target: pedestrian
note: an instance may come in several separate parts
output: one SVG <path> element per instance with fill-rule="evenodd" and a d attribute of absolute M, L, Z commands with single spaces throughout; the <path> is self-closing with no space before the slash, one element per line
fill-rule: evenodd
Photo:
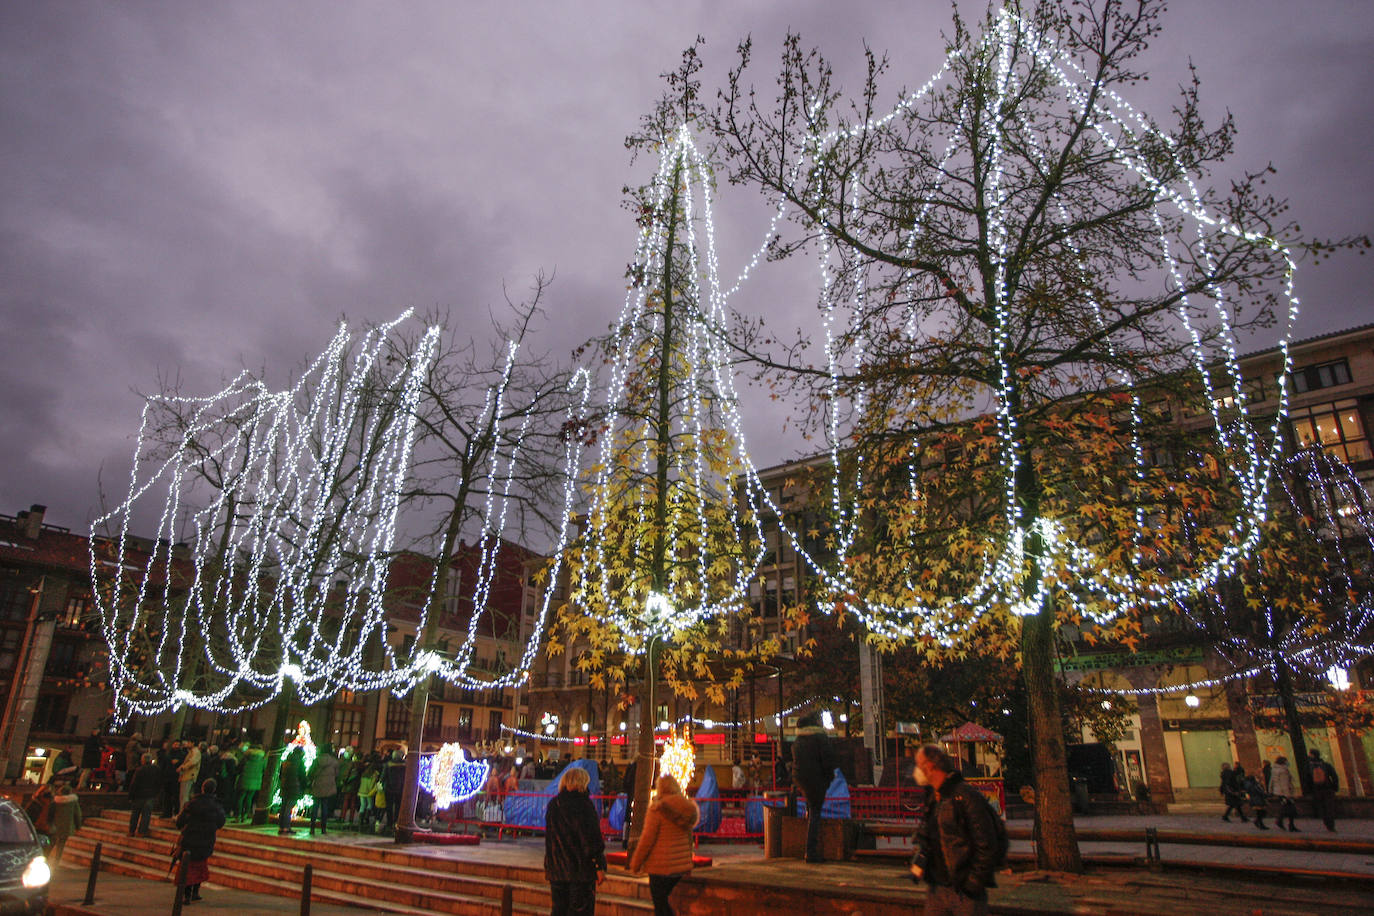
<path fill-rule="evenodd" d="M 309 781 L 310 791 L 313 801 L 310 809 L 309 832 L 313 837 L 315 831 L 315 823 L 319 822 L 321 835 L 327 834 L 327 824 L 338 790 L 339 758 L 334 754 L 332 743 L 327 741 L 322 744 L 310 770 Z"/>
<path fill-rule="evenodd" d="M 72 768 L 71 754 L 67 748 L 60 748 L 53 757 L 45 781 L 49 783 L 56 779 L 65 775 L 68 770 Z"/>
<path fill-rule="evenodd" d="M 176 826 L 181 828 L 180 848 L 185 867 L 183 893 L 183 901 L 190 902 L 201 900 L 200 885 L 209 879 L 208 860 L 213 853 L 217 832 L 226 822 L 225 813 L 217 798 L 217 785 L 215 779 L 208 779 L 202 783 L 198 792 L 183 808 L 176 819 Z"/>
<path fill-rule="evenodd" d="M 48 853 L 48 858 L 51 865 L 59 865 L 68 838 L 82 825 L 82 815 L 79 798 L 74 789 L 66 782 L 59 782 L 54 786 L 51 807 L 51 829 L 52 845 Z"/>
<path fill-rule="evenodd" d="M 200 767 L 202 756 L 200 748 L 194 742 L 187 742 L 186 753 L 177 768 L 179 798 L 178 813 L 189 800 L 196 785 L 200 772 Z"/>
<path fill-rule="evenodd" d="M 214 777 L 218 785 L 217 796 L 226 813 L 236 810 L 238 795 L 237 785 L 240 767 L 238 758 L 232 746 L 221 753 L 219 760 L 218 774 Z"/>
<path fill-rule="evenodd" d="M 595 911 L 596 886 L 605 879 L 607 865 L 604 839 L 601 833 L 599 817 L 588 793 L 590 778 L 586 769 L 571 767 L 565 770 L 559 782 L 559 793 L 547 804 L 545 820 L 545 872 L 551 888 L 552 905 L 551 916 L 592 916 Z"/>
<path fill-rule="evenodd" d="M 279 824 L 278 835 L 292 835 L 291 821 L 293 810 L 304 793 L 307 778 L 303 747 L 297 745 L 291 747 L 282 759 L 279 771 L 279 789 L 281 801 L 279 812 Z"/>
<path fill-rule="evenodd" d="M 1328 831 L 1335 832 L 1335 796 L 1339 788 L 1339 781 L 1335 768 L 1323 760 L 1319 751 L 1315 747 L 1309 751 L 1309 760 L 1308 767 L 1315 810 L 1318 817 L 1322 820 Z"/>
<path fill-rule="evenodd" d="M 1238 814 L 1243 822 L 1248 822 L 1248 818 L 1243 809 L 1244 796 L 1240 774 L 1244 772 L 1238 763 L 1234 767 L 1228 763 L 1221 764 L 1219 791 L 1226 803 L 1226 809 L 1222 816 L 1222 820 L 1230 822 L 1230 815 L 1233 810 Z"/>
<path fill-rule="evenodd" d="M 143 741 L 143 736 L 136 731 L 128 739 L 125 746 L 125 755 L 127 767 L 127 780 L 120 786 L 127 791 L 134 772 L 142 765 L 143 755 L 146 750 Z"/>
<path fill-rule="evenodd" d="M 637 769 L 637 758 L 632 758 L 626 767 L 623 777 L 623 785 L 626 796 L 626 804 L 624 818 L 624 823 L 621 833 L 621 843 L 623 849 L 628 850 L 629 846 L 630 830 L 632 823 L 636 789 Z"/>
<path fill-rule="evenodd" d="M 986 916 L 989 912 L 987 889 L 995 885 L 995 874 L 1001 852 L 995 814 L 985 798 L 966 783 L 958 771 L 960 766 L 941 747 L 925 744 L 916 751 L 914 775 L 918 784 L 928 785 L 934 790 L 926 804 L 917 834 L 917 851 L 912 863 L 912 873 L 930 885 L 924 911 L 928 916 L 951 914 L 963 916 Z"/>
<path fill-rule="evenodd" d="M 747 778 L 740 758 L 736 757 L 733 761 L 731 770 L 732 780 L 732 788 L 736 790 L 743 790 L 747 792 Z"/>
<path fill-rule="evenodd" d="M 260 743 L 254 741 L 245 748 L 239 774 L 237 797 L 233 813 L 245 821 L 250 821 L 254 813 L 255 799 L 261 790 L 266 768 L 266 754 Z"/>
<path fill-rule="evenodd" d="M 394 829 L 398 819 L 406 778 L 406 747 L 402 745 L 394 749 L 384 771 L 385 808 L 388 828 Z"/>
<path fill-rule="evenodd" d="M 158 761 L 163 781 L 163 817 L 174 818 L 180 811 L 178 803 L 179 791 L 178 767 L 185 756 L 185 750 L 179 741 L 164 742 L 163 747 L 159 750 Z"/>
<path fill-rule="evenodd" d="M 201 751 L 201 761 L 195 784 L 200 787 L 207 779 L 215 779 L 218 785 L 219 780 L 220 760 L 220 748 L 216 745 L 211 745 L 207 748 L 202 742 Z"/>
<path fill-rule="evenodd" d="M 372 829 L 374 817 L 373 810 L 373 800 L 377 790 L 379 770 L 374 762 L 368 761 L 363 767 L 357 787 L 358 825 L 359 831 L 368 831 Z"/>
<path fill-rule="evenodd" d="M 793 780 L 805 797 L 807 806 L 807 829 L 805 861 L 809 863 L 824 862 L 821 843 L 821 821 L 826 793 L 832 783 L 839 761 L 830 739 L 821 725 L 821 715 L 813 711 L 800 718 L 798 737 L 792 746 Z"/>
<path fill-rule="evenodd" d="M 359 802 L 357 792 L 361 774 L 360 763 L 352 746 L 346 746 L 340 750 L 339 763 L 338 788 L 338 818 L 346 825 L 353 824 Z"/>
<path fill-rule="evenodd" d="M 1250 775 L 1245 778 L 1244 789 L 1252 808 L 1255 827 L 1262 830 L 1268 829 L 1264 822 L 1264 818 L 1267 812 L 1267 798 L 1266 791 L 1255 775 Z"/>
<path fill-rule="evenodd" d="M 153 807 L 161 790 L 161 774 L 150 753 L 145 752 L 129 780 L 129 795 L 131 806 L 128 834 L 132 837 L 136 835 L 147 837 L 151 835 L 150 828 Z"/>
<path fill-rule="evenodd" d="M 699 819 L 699 809 L 685 794 L 673 775 L 665 774 L 658 778 L 655 797 L 648 807 L 644 828 L 630 861 L 630 870 L 635 873 L 647 873 L 655 916 L 673 916 L 674 912 L 669 902 L 669 896 L 678 883 L 693 867 L 693 830 Z"/>
<path fill-rule="evenodd" d="M 1280 755 L 1274 762 L 1270 771 L 1269 793 L 1277 799 L 1278 806 L 1277 827 L 1284 830 L 1284 819 L 1288 821 L 1287 829 L 1291 832 L 1298 832 L 1294 822 L 1296 814 L 1296 806 L 1293 796 L 1292 776 L 1286 757 Z"/>
<path fill-rule="evenodd" d="M 26 814 L 38 833 L 51 838 L 52 832 L 52 815 L 53 783 L 46 783 L 38 787 L 25 808 Z"/>

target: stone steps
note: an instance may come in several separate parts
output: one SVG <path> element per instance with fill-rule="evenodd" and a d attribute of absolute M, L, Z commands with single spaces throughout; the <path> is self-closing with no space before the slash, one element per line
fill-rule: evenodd
<path fill-rule="evenodd" d="M 484 914 L 499 910 L 503 892 L 510 887 L 515 914 L 547 913 L 550 902 L 542 868 L 415 853 L 403 846 L 306 840 L 229 828 L 220 831 L 210 865 L 213 883 L 255 892 L 298 898 L 305 865 L 312 865 L 312 899 L 397 913 Z M 88 818 L 80 832 L 72 837 L 67 848 L 72 864 L 88 864 L 96 842 L 102 842 L 102 869 L 138 877 L 167 880 L 167 865 L 178 833 L 164 822 L 154 825 L 151 838 L 127 836 L 127 820 L 117 817 Z M 598 891 L 598 913 L 637 916 L 653 911 L 643 881 L 614 875 Z"/>

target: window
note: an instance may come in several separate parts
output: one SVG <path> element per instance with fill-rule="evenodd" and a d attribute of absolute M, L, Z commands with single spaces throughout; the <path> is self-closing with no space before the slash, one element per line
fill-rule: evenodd
<path fill-rule="evenodd" d="M 60 626 L 71 628 L 79 628 L 87 615 L 91 600 L 89 596 L 75 596 L 68 599 L 64 612 L 59 621 Z"/>
<path fill-rule="evenodd" d="M 386 720 L 386 738 L 391 739 L 404 739 L 408 737 L 411 715 L 409 703 L 405 699 L 392 696 L 388 698 Z"/>
<path fill-rule="evenodd" d="M 336 704 L 333 711 L 330 732 L 330 739 L 337 749 L 360 743 L 362 732 L 363 711 L 361 707 L 347 706 Z"/>
<path fill-rule="evenodd" d="M 0 671 L 10 671 L 16 666 L 19 647 L 22 641 L 23 631 L 15 628 L 7 628 L 0 631 Z"/>
<path fill-rule="evenodd" d="M 1302 408 L 1295 408 L 1290 413 L 1290 423 L 1295 441 L 1301 447 L 1319 445 L 1335 456 L 1348 463 L 1370 460 L 1371 450 L 1361 417 L 1355 400 L 1350 399 Z"/>
<path fill-rule="evenodd" d="M 1293 391 L 1299 393 L 1350 383 L 1351 377 L 1347 360 L 1342 359 L 1293 370 L 1292 375 Z"/>
<path fill-rule="evenodd" d="M 473 709 L 470 707 L 460 707 L 458 713 L 458 727 L 460 735 L 466 737 L 470 737 L 473 721 Z"/>
<path fill-rule="evenodd" d="M 49 677 L 74 677 L 78 672 L 77 658 L 79 647 L 79 643 L 66 639 L 55 639 L 52 643 L 44 674 Z"/>
<path fill-rule="evenodd" d="M 28 617 L 29 608 L 32 597 L 28 589 L 13 578 L 7 578 L 0 582 L 0 620 L 26 621 Z"/>
<path fill-rule="evenodd" d="M 36 704 L 32 725 L 33 730 L 43 732 L 62 732 L 65 728 L 70 697 L 65 694 L 40 694 Z"/>
<path fill-rule="evenodd" d="M 498 710 L 489 711 L 488 718 L 488 740 L 495 740 L 500 737 L 503 713 Z"/>

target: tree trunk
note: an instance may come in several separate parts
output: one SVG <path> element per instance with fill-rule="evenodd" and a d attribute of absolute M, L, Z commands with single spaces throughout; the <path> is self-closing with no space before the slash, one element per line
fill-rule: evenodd
<path fill-rule="evenodd" d="M 1043 869 L 1077 873 L 1082 871 L 1082 862 L 1076 838 L 1071 802 L 1060 706 L 1054 677 L 1052 651 L 1053 629 L 1053 599 L 1036 614 L 1022 619 L 1022 665 L 1028 696 L 1032 765 L 1035 778 L 1035 810 L 1039 833 L 1037 848 L 1038 866 Z"/>
<path fill-rule="evenodd" d="M 672 432 L 671 398 L 674 339 L 673 253 L 678 225 L 679 201 L 678 189 L 684 165 L 680 152 L 673 169 L 671 207 L 665 243 L 662 276 L 663 313 L 657 373 L 657 411 L 654 424 L 657 442 L 656 467 L 656 488 L 653 523 L 654 538 L 649 574 L 652 591 L 666 596 L 668 580 L 667 565 L 670 469 L 670 455 Z M 645 664 L 645 683 L 648 702 L 641 714 L 637 756 L 634 802 L 629 840 L 632 849 L 642 833 L 652 788 L 656 757 L 654 739 L 656 708 L 654 697 L 657 675 L 655 641 L 651 635 L 647 648 Z"/>
<path fill-rule="evenodd" d="M 1027 688 L 1030 725 L 1031 758 L 1036 790 L 1036 822 L 1040 830 L 1037 851 L 1039 868 L 1078 874 L 1083 869 L 1073 819 L 1062 718 L 1053 663 L 1053 647 L 1056 599 L 1052 591 L 1036 613 L 1022 618 L 1021 642 L 1023 675 Z M 1039 518 L 1041 486 L 1030 445 L 1023 445 L 1015 478 L 1015 495 L 1022 512 L 1020 524 L 1035 524 Z M 1021 595 L 1037 594 L 1043 575 L 1044 539 L 1037 529 L 1033 529 L 1026 541 L 1030 567 Z M 1008 393 L 1012 416 L 1019 416 L 1022 407 L 1019 389 Z"/>
<path fill-rule="evenodd" d="M 1262 766 L 1262 761 L 1255 732 L 1252 712 L 1248 703 L 1246 685 L 1243 680 L 1231 680 L 1225 684 L 1225 695 L 1239 762 L 1246 768 L 1247 772 L 1258 772 Z"/>
<path fill-rule="evenodd" d="M 1291 672 L 1284 659 L 1275 655 L 1275 686 L 1282 708 L 1287 729 L 1294 755 L 1292 764 L 1300 781 L 1303 794 L 1310 795 L 1312 791 L 1310 772 L 1307 766 L 1308 752 L 1293 690 Z"/>

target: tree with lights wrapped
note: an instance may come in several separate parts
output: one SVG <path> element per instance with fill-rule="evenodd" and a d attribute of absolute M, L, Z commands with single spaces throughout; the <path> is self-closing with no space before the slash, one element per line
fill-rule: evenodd
<path fill-rule="evenodd" d="M 414 432 L 410 406 L 433 351 L 433 333 L 425 332 L 415 349 L 384 369 L 379 355 L 392 324 L 355 339 L 344 326 L 287 391 L 275 391 L 248 372 L 213 397 L 195 398 L 168 392 L 147 399 L 127 498 L 93 526 L 91 572 L 103 634 L 109 648 L 115 719 L 197 708 L 223 712 L 249 710 L 282 697 L 272 738 L 280 740 L 293 694 L 308 705 L 344 689 L 363 689 L 369 678 L 362 662 L 367 647 L 385 628 L 380 599 Z M 141 540 L 131 530 L 134 513 L 159 496 L 164 498 L 155 539 Z"/>
<path fill-rule="evenodd" d="M 488 352 L 458 331 L 449 316 L 433 315 L 430 323 L 450 329 L 421 385 L 415 408 L 418 434 L 411 476 L 403 496 L 414 517 L 434 520 L 431 529 L 418 535 L 437 556 L 427 590 L 411 598 L 422 611 L 411 656 L 399 664 L 412 670 L 406 780 L 396 827 L 398 840 L 404 840 L 414 831 L 427 705 L 432 675 L 469 688 L 515 687 L 531 664 L 545 621 L 542 613 L 519 658 L 505 671 L 483 677 L 472 671 L 478 633 L 521 635 L 520 619 L 494 619 L 488 598 L 503 561 L 501 550 L 506 537 L 558 529 L 560 520 L 553 513 L 566 502 L 563 490 L 568 453 L 565 432 L 575 397 L 567 375 L 545 355 L 527 349 L 550 281 L 542 275 L 536 276 L 528 301 L 508 304 L 510 320 L 494 323 L 495 337 L 505 345 Z M 465 591 L 467 635 L 442 658 L 438 641 L 440 620 L 451 611 L 443 605 L 456 583 Z M 464 534 L 477 535 L 477 561 L 471 582 L 451 582 L 458 574 L 452 563 Z M 400 360 L 414 345 L 414 339 L 396 338 L 391 355 Z"/>
<path fill-rule="evenodd" d="M 592 427 L 582 431 L 600 447 L 586 475 L 587 505 L 577 540 L 567 553 L 569 593 L 551 651 L 585 645 L 579 664 L 590 673 L 594 687 L 624 689 L 637 674 L 639 725 L 632 839 L 638 838 L 646 814 L 654 770 L 655 683 L 665 675 L 677 693 L 693 696 L 701 680 L 715 702 L 724 703 L 723 665 L 730 683 L 742 684 L 745 659 L 778 651 L 776 639 L 763 640 L 746 650 L 729 645 L 729 621 L 750 615 L 749 584 L 764 552 L 756 508 L 737 489 L 744 467 L 740 454 L 743 444 L 721 328 L 722 316 L 710 219 L 711 171 L 685 126 L 696 116 L 695 53 L 689 52 L 674 77 L 674 97 L 646 120 L 641 132 L 627 141 L 632 148 L 657 150 L 660 164 L 652 184 L 630 197 L 641 226 L 624 309 L 610 335 L 598 344 L 609 370 L 605 404 Z"/>
<path fill-rule="evenodd" d="M 1196 601 L 1183 604 L 1183 610 L 1221 658 L 1234 680 L 1268 678 L 1280 703 L 1277 715 L 1265 714 L 1261 718 L 1288 733 L 1295 761 L 1306 762 L 1307 749 L 1296 693 L 1325 693 L 1332 702 L 1314 708 L 1317 715 L 1342 731 L 1362 731 L 1374 724 L 1374 709 L 1344 700 L 1343 676 L 1356 662 L 1374 653 L 1374 508 L 1362 483 L 1341 459 L 1310 443 L 1282 462 L 1273 515 L 1265 524 L 1258 549 L 1242 561 L 1235 575 Z M 1298 766 L 1305 793 L 1311 791 L 1309 770 Z"/>
<path fill-rule="evenodd" d="M 1230 391 L 1242 417 L 1248 408 L 1236 356 L 1238 334 L 1279 321 L 1286 342 L 1297 305 L 1290 289 L 1296 251 L 1328 250 L 1330 243 L 1292 243 L 1298 228 L 1283 222 L 1284 204 L 1263 193 L 1264 172 L 1243 176 L 1219 193 L 1198 181 L 1232 152 L 1232 123 L 1208 127 L 1201 117 L 1196 81 L 1186 87 L 1167 130 L 1128 105 L 1119 92 L 1143 78 L 1136 61 L 1157 33 L 1163 4 L 1152 0 L 1049 1 L 989 10 L 978 34 L 956 14 L 944 64 L 933 78 L 883 111 L 878 84 L 888 64 L 869 55 L 867 81 L 847 109 L 825 59 L 792 35 L 785 42 L 776 100 L 764 105 L 744 79 L 753 49 L 744 42 L 713 121 L 733 181 L 762 189 L 799 228 L 770 245 L 776 258 L 811 249 L 823 258 L 827 364 L 812 367 L 799 348 L 774 355 L 756 337 L 741 342 L 767 372 L 790 372 L 824 412 L 851 504 L 840 507 L 837 564 L 814 564 L 846 611 L 857 615 L 878 642 L 916 641 L 939 653 L 979 651 L 980 621 L 1006 636 L 996 651 L 1018 653 L 1029 700 L 1041 866 L 1072 871 L 1082 868 L 1072 821 L 1052 645 L 1057 625 L 1078 616 L 1100 625 L 1165 609 L 1222 577 L 1256 543 L 1286 392 L 1280 383 L 1278 419 L 1259 429 L 1220 415 L 1219 392 Z M 1185 514 L 1153 467 L 1148 415 L 1156 392 L 1174 389 L 1183 375 L 1201 384 L 1210 407 L 1211 446 L 1175 469 L 1200 493 L 1216 486 L 1239 494 L 1230 517 L 1208 516 L 1211 531 L 1203 541 L 1176 537 Z M 870 527 L 897 535 L 938 531 L 943 523 L 954 543 L 931 554 L 905 553 L 888 585 L 854 578 L 852 547 Z M 1100 421 L 1103 454 L 1116 437 L 1125 449 L 1124 467 L 1103 477 L 1077 473 L 1082 448 L 1060 449 L 1069 426 Z M 923 485 L 922 471 L 946 461 L 966 462 L 966 489 L 987 469 L 963 516 L 940 517 L 946 493 Z M 861 503 L 873 483 L 905 486 L 907 497 L 865 507 Z M 841 430 L 839 403 L 849 403 L 858 422 Z M 952 430 L 959 441 L 943 452 L 930 448 Z M 985 442 L 966 441 L 969 428 L 985 433 Z"/>

